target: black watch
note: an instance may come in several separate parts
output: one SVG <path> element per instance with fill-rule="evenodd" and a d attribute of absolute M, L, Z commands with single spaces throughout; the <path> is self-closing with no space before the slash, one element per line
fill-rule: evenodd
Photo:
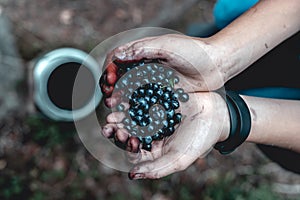
<path fill-rule="evenodd" d="M 250 132 L 251 126 L 251 117 L 249 109 L 247 105 L 243 99 L 238 95 L 238 93 L 231 91 L 226 91 L 226 103 L 228 108 L 230 119 L 230 130 L 229 137 L 225 140 L 221 142 L 216 143 L 214 147 L 216 149 L 222 154 L 228 154 L 232 152 L 246 140 Z"/>

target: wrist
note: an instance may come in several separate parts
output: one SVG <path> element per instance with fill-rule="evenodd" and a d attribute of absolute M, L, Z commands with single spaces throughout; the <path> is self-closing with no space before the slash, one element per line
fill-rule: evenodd
<path fill-rule="evenodd" d="M 222 78 L 223 82 L 225 83 L 240 72 L 241 71 L 242 63 L 238 56 L 239 48 L 237 45 L 231 42 L 228 42 L 228 38 L 219 33 L 218 33 L 206 39 L 208 45 L 211 53 L 209 54 Z"/>
<path fill-rule="evenodd" d="M 205 63 L 205 67 L 203 67 L 203 63 L 201 59 L 198 66 L 198 70 L 205 79 L 206 84 L 208 85 L 210 90 L 216 90 L 220 88 L 231 78 L 228 77 L 231 77 L 230 70 L 233 64 L 231 59 L 227 59 L 230 57 L 229 48 L 225 48 L 225 47 L 218 44 L 213 37 L 209 37 L 211 38 L 195 38 L 195 40 L 198 45 L 205 53 L 209 59 L 210 60 Z"/>
<path fill-rule="evenodd" d="M 217 115 L 219 116 L 218 122 L 220 131 L 219 139 L 218 137 L 217 142 L 221 142 L 226 140 L 229 136 L 230 130 L 230 118 L 228 108 L 225 99 L 221 94 L 214 92 L 216 97 L 215 98 L 218 103 L 217 107 L 214 108 L 214 110 L 218 110 L 218 111 Z"/>

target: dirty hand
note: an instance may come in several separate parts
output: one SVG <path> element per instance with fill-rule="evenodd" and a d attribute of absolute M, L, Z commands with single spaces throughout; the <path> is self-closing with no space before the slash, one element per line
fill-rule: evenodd
<path fill-rule="evenodd" d="M 143 60 L 155 60 L 164 65 L 172 68 L 180 74 L 181 74 L 192 84 L 195 91 L 209 91 L 217 89 L 223 86 L 224 82 L 224 79 L 219 71 L 217 66 L 220 66 L 221 59 L 219 55 L 221 55 L 217 48 L 213 48 L 206 39 L 200 38 L 195 38 L 183 35 L 175 34 L 170 34 L 154 37 L 148 37 L 125 44 L 113 50 L 107 57 L 105 66 L 105 70 L 102 76 L 100 83 L 102 91 L 105 95 L 106 99 L 111 99 L 105 102 L 110 102 L 115 96 L 111 96 L 114 88 L 114 85 L 118 80 L 122 74 L 118 74 L 118 66 L 114 63 L 126 63 L 135 62 Z M 113 107 L 109 103 L 105 103 L 109 107 Z"/>
<path fill-rule="evenodd" d="M 175 172 L 183 170 L 193 163 L 197 158 L 205 156 L 218 141 L 222 141 L 226 139 L 229 133 L 229 116 L 226 104 L 224 100 L 219 94 L 212 92 L 189 93 L 190 99 L 181 108 L 181 112 L 183 116 L 182 120 L 173 135 L 158 141 L 153 141 L 151 151 L 147 151 L 141 148 L 138 138 L 131 136 L 126 129 L 122 129 L 122 120 L 125 116 L 123 112 L 114 112 L 107 116 L 107 123 L 103 128 L 102 132 L 105 137 L 111 138 L 114 137 L 116 142 L 124 144 L 124 145 L 128 152 L 129 161 L 135 164 L 135 166 L 129 173 L 129 177 L 132 179 L 138 179 L 145 178 L 154 179 L 163 177 Z"/>

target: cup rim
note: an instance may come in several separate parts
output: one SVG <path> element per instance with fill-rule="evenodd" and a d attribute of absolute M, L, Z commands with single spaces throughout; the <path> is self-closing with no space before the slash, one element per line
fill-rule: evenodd
<path fill-rule="evenodd" d="M 101 72 L 97 62 L 93 57 L 81 50 L 73 48 L 61 48 L 50 51 L 43 56 L 39 58 L 34 66 L 33 72 L 34 98 L 36 104 L 41 111 L 48 117 L 54 120 L 63 121 L 70 121 L 79 120 L 87 116 L 95 110 L 102 98 L 102 94 L 99 87 L 98 80 L 101 75 Z M 86 67 L 90 71 L 94 78 L 95 84 L 95 89 L 94 93 L 86 104 L 80 108 L 73 110 L 68 110 L 60 108 L 53 103 L 50 98 L 47 91 L 48 81 L 50 76 L 53 71 L 63 64 L 73 62 L 80 64 L 80 65 Z"/>

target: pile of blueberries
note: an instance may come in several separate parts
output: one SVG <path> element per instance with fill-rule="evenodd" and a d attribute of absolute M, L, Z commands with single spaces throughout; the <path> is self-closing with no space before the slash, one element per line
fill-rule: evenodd
<path fill-rule="evenodd" d="M 122 74 L 122 76 L 115 85 L 115 91 L 122 91 L 123 96 L 122 101 L 124 102 L 128 102 L 130 106 L 128 110 L 126 110 L 124 105 L 120 104 L 116 107 L 118 111 L 125 112 L 126 116 L 123 121 L 124 127 L 133 136 L 137 136 L 142 144 L 142 148 L 149 151 L 151 150 L 151 144 L 153 140 L 160 140 L 165 137 L 173 134 L 177 126 L 181 121 L 182 117 L 182 113 L 176 113 L 176 109 L 180 107 L 180 102 L 187 102 L 189 98 L 188 94 L 181 88 L 175 90 L 173 86 L 179 82 L 179 77 L 176 76 L 173 70 L 157 63 L 136 63 L 132 65 L 119 66 Z"/>

